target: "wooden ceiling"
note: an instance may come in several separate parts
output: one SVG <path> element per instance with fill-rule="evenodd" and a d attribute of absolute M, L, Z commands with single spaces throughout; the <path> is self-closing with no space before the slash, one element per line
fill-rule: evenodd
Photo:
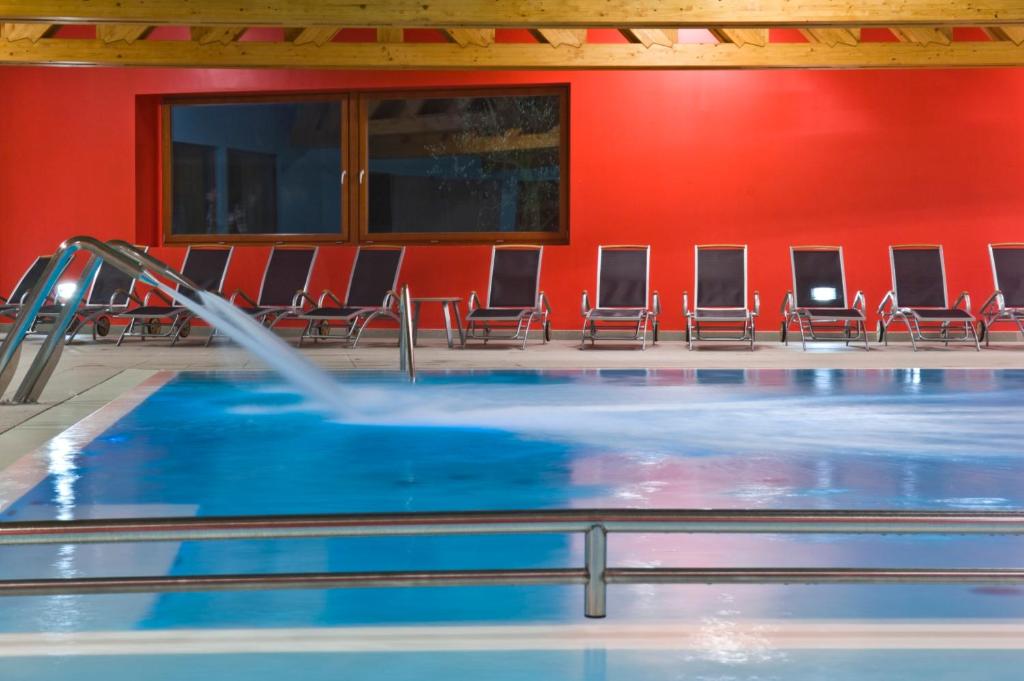
<path fill-rule="evenodd" d="M 65 64 L 202 67 L 280 67 L 373 69 L 849 68 L 995 66 L 1024 66 L 1024 0 L 358 0 L 0 0 L 0 64 Z M 353 37 L 351 29 L 374 29 Z"/>

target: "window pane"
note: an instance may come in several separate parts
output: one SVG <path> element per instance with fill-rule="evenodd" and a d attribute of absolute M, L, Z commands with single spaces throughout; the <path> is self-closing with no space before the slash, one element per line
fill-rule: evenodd
<path fill-rule="evenodd" d="M 339 234 L 341 227 L 341 157 L 340 104 L 336 100 L 275 103 L 182 104 L 171 107 L 172 163 L 172 235 L 205 234 Z"/>
<path fill-rule="evenodd" d="M 490 95 L 486 96 L 371 100 L 368 105 L 369 206 L 368 225 L 370 234 L 388 233 L 560 231 L 561 136 L 561 96 L 553 95 Z"/>

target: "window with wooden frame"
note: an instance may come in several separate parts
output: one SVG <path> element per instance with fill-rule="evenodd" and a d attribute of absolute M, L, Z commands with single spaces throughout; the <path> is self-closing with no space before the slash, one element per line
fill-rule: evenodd
<path fill-rule="evenodd" d="M 252 97 L 169 98 L 163 104 L 163 230 L 165 243 L 227 242 L 232 243 L 305 242 L 370 243 L 568 243 L 568 88 L 563 86 L 548 86 Z"/>

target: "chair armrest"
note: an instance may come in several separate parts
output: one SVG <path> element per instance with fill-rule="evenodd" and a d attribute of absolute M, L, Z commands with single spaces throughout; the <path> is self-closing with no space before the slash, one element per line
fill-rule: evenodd
<path fill-rule="evenodd" d="M 382 304 L 382 309 L 389 309 L 393 304 L 397 310 L 399 306 L 401 298 L 400 294 L 393 290 L 388 290 L 385 295 Z"/>
<path fill-rule="evenodd" d="M 960 306 L 962 302 L 964 306 L 963 309 L 969 314 L 971 314 L 971 301 L 969 293 L 965 290 L 960 293 L 953 305 L 954 310 Z"/>
<path fill-rule="evenodd" d="M 474 310 L 479 308 L 480 304 L 479 297 L 476 291 L 471 291 L 468 301 L 468 312 L 472 312 Z"/>
<path fill-rule="evenodd" d="M 240 297 L 250 305 L 253 307 L 258 307 L 258 304 L 241 289 L 237 289 L 231 293 L 228 300 L 231 304 L 235 304 L 238 297 Z"/>
<path fill-rule="evenodd" d="M 896 302 L 895 294 L 893 290 L 889 290 L 882 299 L 877 309 L 877 314 L 882 315 L 886 315 L 891 314 L 894 310 Z M 889 312 L 886 311 L 886 305 L 889 304 Z"/>
<path fill-rule="evenodd" d="M 538 294 L 537 308 L 542 310 L 548 316 L 551 312 L 551 306 L 546 295 L 544 291 L 540 291 Z"/>
<path fill-rule="evenodd" d="M 156 288 L 151 288 L 146 294 L 143 299 L 142 306 L 148 306 L 151 295 L 157 295 L 168 305 L 173 305 L 172 301 L 167 294 Z"/>
<path fill-rule="evenodd" d="M 761 307 L 759 291 L 755 290 L 753 293 L 754 303 L 754 308 L 752 314 L 753 318 L 759 316 Z"/>
<path fill-rule="evenodd" d="M 852 303 L 852 308 L 858 310 L 863 314 L 866 310 L 866 298 L 862 290 L 858 290 L 855 294 Z"/>
<path fill-rule="evenodd" d="M 990 315 L 999 313 L 1005 310 L 1005 300 L 1001 290 L 997 290 L 985 301 L 980 310 L 980 314 L 985 315 Z"/>
<path fill-rule="evenodd" d="M 655 290 L 652 294 L 652 302 L 653 316 L 658 317 L 661 313 L 661 304 L 659 291 Z"/>
<path fill-rule="evenodd" d="M 792 291 L 787 291 L 780 307 L 780 313 L 784 318 L 788 318 L 795 307 L 795 303 Z"/>
<path fill-rule="evenodd" d="M 298 290 L 293 297 L 292 302 L 292 307 L 295 309 L 302 309 L 304 302 L 308 301 L 312 307 L 317 307 L 317 302 L 311 297 L 307 291 L 303 290 Z"/>
<path fill-rule="evenodd" d="M 689 300 L 688 291 L 684 291 L 682 299 L 682 310 L 684 318 L 687 318 L 691 316 L 689 305 Z"/>
<path fill-rule="evenodd" d="M 142 301 L 132 293 L 124 289 L 119 288 L 112 293 L 108 302 L 109 307 L 117 307 L 116 298 L 120 295 L 124 295 L 126 299 L 136 303 L 136 304 L 141 305 Z"/>
<path fill-rule="evenodd" d="M 317 307 L 324 307 L 324 303 L 328 298 L 338 307 L 344 307 L 344 305 L 334 293 L 329 289 L 324 289 L 318 298 Z"/>
<path fill-rule="evenodd" d="M 583 290 L 581 298 L 581 314 L 583 317 L 587 317 L 592 309 L 590 304 L 589 297 L 587 290 Z"/>

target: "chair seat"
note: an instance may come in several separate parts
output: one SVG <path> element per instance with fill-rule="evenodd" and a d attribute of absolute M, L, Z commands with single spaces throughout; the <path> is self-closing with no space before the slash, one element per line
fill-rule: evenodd
<path fill-rule="evenodd" d="M 736 309 L 719 309 L 697 308 L 694 312 L 694 318 L 699 321 L 741 321 L 746 320 L 749 314 L 748 310 L 738 308 Z"/>
<path fill-rule="evenodd" d="M 963 309 L 950 308 L 952 309 L 911 309 L 910 312 L 918 318 L 922 320 L 935 321 L 970 321 L 975 318 Z"/>
<path fill-rule="evenodd" d="M 170 317 L 179 315 L 187 311 L 186 308 L 178 306 L 143 306 L 122 312 L 117 316 L 128 317 Z"/>
<path fill-rule="evenodd" d="M 589 313 L 589 318 L 595 320 L 637 320 L 648 314 L 648 310 L 643 308 L 595 308 Z"/>
<path fill-rule="evenodd" d="M 357 307 L 343 307 L 339 308 L 333 307 L 320 307 L 309 310 L 297 317 L 305 319 L 337 319 L 346 320 L 375 308 Z"/>
<path fill-rule="evenodd" d="M 865 319 L 863 312 L 859 310 L 851 308 L 801 308 L 800 312 L 812 318 L 821 319 L 854 320 L 861 320 Z"/>
<path fill-rule="evenodd" d="M 483 319 L 494 320 L 517 320 L 531 313 L 534 308 L 477 308 L 470 312 L 466 319 L 473 320 Z"/>

